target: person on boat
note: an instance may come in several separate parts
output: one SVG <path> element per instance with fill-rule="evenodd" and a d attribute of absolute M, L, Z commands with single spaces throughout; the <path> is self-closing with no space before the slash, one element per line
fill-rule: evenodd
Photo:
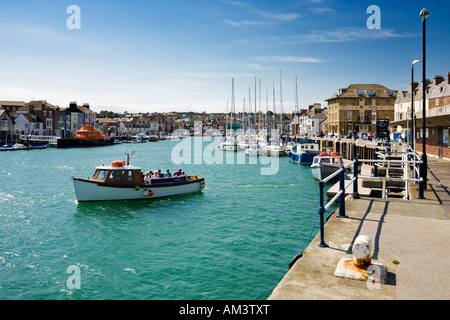
<path fill-rule="evenodd" d="M 159 178 L 164 178 L 164 174 L 160 172 L 162 171 L 159 169 L 158 172 Z"/>
<path fill-rule="evenodd" d="M 165 178 L 169 178 L 173 176 L 172 175 L 169 170 L 168 168 L 164 176 Z"/>
<path fill-rule="evenodd" d="M 153 175 L 152 174 L 152 179 L 159 179 L 160 177 L 157 170 L 156 169 Z"/>
<path fill-rule="evenodd" d="M 176 171 L 174 175 L 177 176 L 181 176 L 182 170 L 180 169 L 182 168 L 178 169 L 177 173 Z"/>
<path fill-rule="evenodd" d="M 145 185 L 146 184 L 150 184 L 151 182 L 151 172 L 147 172 L 144 178 Z"/>

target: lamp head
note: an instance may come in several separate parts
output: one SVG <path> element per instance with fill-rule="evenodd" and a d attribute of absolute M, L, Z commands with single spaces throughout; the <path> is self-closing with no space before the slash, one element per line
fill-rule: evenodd
<path fill-rule="evenodd" d="M 420 12 L 420 16 L 424 19 L 428 18 L 430 14 L 429 15 L 429 11 L 425 8 Z"/>
<path fill-rule="evenodd" d="M 415 60 L 412 62 L 412 66 L 413 65 L 417 64 L 421 62 L 420 60 Z"/>

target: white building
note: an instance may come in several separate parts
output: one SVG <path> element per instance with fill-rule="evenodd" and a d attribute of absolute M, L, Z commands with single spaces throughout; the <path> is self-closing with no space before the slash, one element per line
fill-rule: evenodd
<path fill-rule="evenodd" d="M 16 116 L 14 120 L 15 122 L 15 127 L 14 129 L 16 134 L 35 135 L 44 135 L 43 124 L 42 122 L 36 122 L 36 115 L 32 115 L 28 113 L 22 113 L 17 116 Z"/>

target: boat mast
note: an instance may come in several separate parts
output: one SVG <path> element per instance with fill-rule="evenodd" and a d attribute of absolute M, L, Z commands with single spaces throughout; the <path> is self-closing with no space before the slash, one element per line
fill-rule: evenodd
<path fill-rule="evenodd" d="M 261 110 L 261 78 L 259 78 L 259 101 L 258 105 L 259 103 L 258 120 L 258 136 L 261 130 L 261 115 L 262 117 Z"/>
<path fill-rule="evenodd" d="M 277 129 L 276 116 L 276 112 L 275 97 L 275 91 L 274 82 L 273 85 L 273 104 L 274 120 L 274 128 L 272 129 Z"/>
<path fill-rule="evenodd" d="M 234 87 L 234 78 L 232 78 L 232 97 L 231 106 L 230 115 L 231 121 L 230 119 L 231 125 L 230 129 L 231 135 L 232 138 L 233 134 L 233 114 L 235 110 L 235 104 Z"/>
<path fill-rule="evenodd" d="M 242 122 L 242 129 L 245 130 L 244 126 L 245 122 L 245 97 L 243 100 L 243 107 Z"/>
<path fill-rule="evenodd" d="M 268 114 L 269 109 L 268 104 L 268 87 L 266 87 L 266 121 L 264 122 L 266 122 L 265 126 L 266 124 L 265 132 L 266 130 L 265 135 L 266 136 L 265 138 L 267 143 L 267 137 L 269 130 L 269 124 L 270 126 Z"/>
<path fill-rule="evenodd" d="M 257 94 L 256 90 L 257 84 L 257 78 L 255 75 L 255 86 L 254 103 L 254 107 L 255 105 L 254 111 L 254 115 L 252 123 L 252 128 L 256 127 L 256 122 L 257 106 L 257 98 L 256 100 Z"/>
<path fill-rule="evenodd" d="M 280 114 L 281 112 L 280 121 L 280 134 L 282 138 L 283 130 L 283 115 L 284 111 L 283 106 L 282 89 L 282 80 L 281 69 L 280 72 Z"/>
<path fill-rule="evenodd" d="M 299 128 L 300 130 L 299 121 L 299 114 L 298 97 L 297 80 L 297 75 L 295 78 L 295 100 L 296 102 L 295 111 L 297 114 L 297 121 L 298 129 L 296 135 L 295 134 L 296 141 L 297 143 L 297 135 L 299 135 Z"/>
<path fill-rule="evenodd" d="M 251 113 L 252 106 L 251 95 L 251 88 L 249 85 L 249 114 L 248 112 L 249 116 L 248 123 L 247 122 L 248 128 L 248 129 L 250 128 L 250 124 L 251 120 L 250 121 Z"/>

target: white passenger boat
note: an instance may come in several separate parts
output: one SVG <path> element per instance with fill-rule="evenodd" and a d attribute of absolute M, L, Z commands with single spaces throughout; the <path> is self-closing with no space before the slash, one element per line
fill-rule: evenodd
<path fill-rule="evenodd" d="M 168 178 L 164 178 L 152 179 L 146 183 L 143 178 L 143 173 L 139 167 L 131 166 L 123 161 L 114 161 L 109 165 L 104 165 L 96 167 L 93 176 L 87 179 L 72 177 L 76 196 L 78 202 L 110 201 L 119 200 L 147 200 L 191 193 L 201 191 L 204 187 L 204 178 L 196 176 L 176 176 Z"/>
<path fill-rule="evenodd" d="M 339 153 L 333 152 L 329 153 L 327 152 L 323 152 L 313 158 L 313 163 L 311 164 L 311 168 L 313 176 L 318 180 L 322 180 L 335 172 L 340 169 L 341 166 L 344 166 L 343 158 Z M 335 179 L 339 178 L 338 174 Z"/>

